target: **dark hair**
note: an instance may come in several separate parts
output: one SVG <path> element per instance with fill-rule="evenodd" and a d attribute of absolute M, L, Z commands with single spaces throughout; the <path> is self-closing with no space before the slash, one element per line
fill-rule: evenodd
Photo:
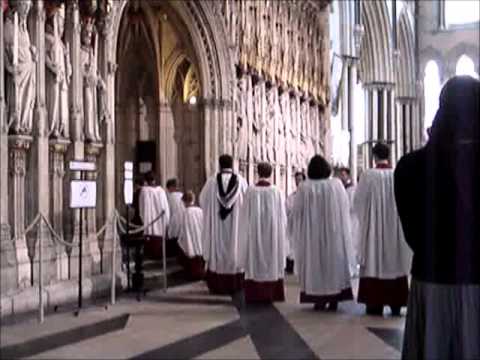
<path fill-rule="evenodd" d="M 328 162 L 320 155 L 315 155 L 310 161 L 308 167 L 307 173 L 309 178 L 312 179 L 325 179 L 329 177 L 330 176 L 332 171 L 330 166 Z"/>
<path fill-rule="evenodd" d="M 178 183 L 176 178 L 171 178 L 173 179 L 169 179 L 166 183 L 166 187 L 167 189 L 172 188 L 177 188 Z"/>
<path fill-rule="evenodd" d="M 220 169 L 232 169 L 233 167 L 233 158 L 232 156 L 227 154 L 224 154 L 219 157 L 219 163 Z"/>
<path fill-rule="evenodd" d="M 301 176 L 302 178 L 302 180 L 306 180 L 306 176 L 304 172 L 298 171 L 294 174 L 294 178 L 298 177 L 296 176 Z"/>
<path fill-rule="evenodd" d="M 340 173 L 343 172 L 347 173 L 347 175 L 350 175 L 351 173 L 349 168 L 345 167 L 340 167 L 339 170 Z"/>
<path fill-rule="evenodd" d="M 388 160 L 390 156 L 390 150 L 389 146 L 383 143 L 377 143 L 374 147 L 373 146 L 372 153 L 377 159 L 382 160 Z"/>
<path fill-rule="evenodd" d="M 273 170 L 272 166 L 268 163 L 264 162 L 262 162 L 257 165 L 257 168 L 259 177 L 264 178 L 269 178 L 272 174 Z"/>
<path fill-rule="evenodd" d="M 193 191 L 191 190 L 189 190 L 185 192 L 182 197 L 182 201 L 187 204 L 193 203 L 195 200 L 195 195 Z"/>
<path fill-rule="evenodd" d="M 152 172 L 148 172 L 145 176 L 145 180 L 148 185 L 152 186 L 156 184 L 155 174 Z"/>

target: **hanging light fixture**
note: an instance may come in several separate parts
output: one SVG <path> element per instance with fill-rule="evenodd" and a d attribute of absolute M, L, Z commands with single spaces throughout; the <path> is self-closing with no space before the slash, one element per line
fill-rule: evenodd
<path fill-rule="evenodd" d="M 362 24 L 361 23 L 361 7 L 360 0 L 354 0 L 354 27 L 353 32 L 355 51 L 356 57 L 359 58 L 360 56 L 360 52 L 362 41 L 364 34 L 364 29 Z"/>

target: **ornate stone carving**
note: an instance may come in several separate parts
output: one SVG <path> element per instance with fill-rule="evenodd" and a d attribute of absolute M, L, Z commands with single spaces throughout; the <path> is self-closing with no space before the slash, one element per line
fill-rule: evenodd
<path fill-rule="evenodd" d="M 36 74 L 36 49 L 31 43 L 27 25 L 27 20 L 32 4 L 30 0 L 11 0 L 9 9 L 6 15 L 4 26 L 5 66 L 7 75 L 6 82 L 6 92 L 8 108 L 8 122 L 10 129 L 10 133 L 27 135 L 31 133 L 35 100 Z"/>
<path fill-rule="evenodd" d="M 90 142 L 101 142 L 99 126 L 100 121 L 106 119 L 106 112 L 107 106 L 105 102 L 106 92 L 106 86 L 98 71 L 97 62 L 97 58 L 92 42 L 94 31 L 93 18 L 85 18 L 82 24 L 82 28 L 81 39 L 82 43 L 81 52 L 81 69 L 83 81 L 83 112 L 85 139 Z"/>
<path fill-rule="evenodd" d="M 58 9 L 51 14 L 46 26 L 45 43 L 46 56 L 45 60 L 47 72 L 46 71 L 47 108 L 49 121 L 50 135 L 54 138 L 69 138 L 69 106 L 68 91 L 72 73 L 69 47 L 65 45 L 62 39 L 64 30 L 65 18 L 65 9 L 63 4 Z"/>

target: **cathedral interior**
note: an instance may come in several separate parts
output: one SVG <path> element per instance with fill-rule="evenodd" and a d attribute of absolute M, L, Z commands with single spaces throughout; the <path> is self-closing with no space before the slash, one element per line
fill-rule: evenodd
<path fill-rule="evenodd" d="M 287 301 L 261 312 L 241 307 L 238 299 L 208 296 L 202 283 L 179 280 L 176 265 L 169 262 L 166 270 L 145 264 L 153 288 L 141 303 L 125 291 L 126 282 L 115 222 L 121 216 L 128 216 L 124 200 L 125 162 L 134 162 L 134 178 L 153 170 L 161 187 L 171 178 L 178 178 L 180 188 L 199 193 L 207 178 L 216 172 L 219 154 L 232 154 L 236 170 L 252 184 L 257 180 L 256 165 L 264 160 L 273 165 L 273 182 L 286 196 L 295 190 L 294 173 L 305 170 L 312 155 L 321 154 L 335 167 L 349 167 L 353 181 L 373 164 L 370 148 L 378 141 L 389 143 L 393 165 L 406 153 L 424 146 L 437 107 L 441 85 L 455 74 L 479 75 L 479 10 L 477 1 L 340 0 L 3 0 L 0 12 L 0 141 L 0 269 L 2 358 L 23 357 L 48 358 L 262 358 L 400 358 L 404 318 L 366 318 L 354 302 L 343 304 L 339 314 L 317 314 L 298 305 L 295 277 L 286 279 Z M 90 180 L 96 182 L 95 206 L 81 211 L 71 206 L 71 180 Z M 78 298 L 79 258 L 82 264 L 83 295 L 87 304 L 79 317 L 71 317 L 69 310 Z M 71 170 L 71 161 L 84 161 L 94 164 L 94 171 Z M 35 322 L 39 306 L 46 309 L 45 323 Z M 168 292 L 161 291 L 162 276 L 169 273 Z M 116 305 L 103 306 L 116 290 Z"/>

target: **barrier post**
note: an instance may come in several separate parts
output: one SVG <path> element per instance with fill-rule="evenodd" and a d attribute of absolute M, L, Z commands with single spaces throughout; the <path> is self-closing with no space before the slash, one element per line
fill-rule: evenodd
<path fill-rule="evenodd" d="M 112 270 L 111 291 L 111 305 L 115 305 L 116 289 L 116 265 L 115 267 L 116 259 L 116 251 L 117 229 L 117 216 L 118 215 L 114 214 L 113 219 L 113 235 L 112 256 Z"/>
<path fill-rule="evenodd" d="M 167 292 L 167 277 L 166 258 L 166 249 L 167 233 L 164 225 L 163 227 L 164 231 L 164 235 L 162 241 L 162 246 L 163 260 L 162 258 L 163 266 L 163 278 L 164 276 L 163 283 L 163 288 L 164 292 Z M 161 219 L 163 226 L 164 224 L 164 216 L 162 216 Z"/>
<path fill-rule="evenodd" d="M 43 218 L 41 218 L 41 219 L 37 226 L 37 231 L 40 231 L 40 236 L 38 236 L 39 252 L 39 322 L 42 323 L 44 322 L 44 315 L 43 294 L 43 282 L 42 265 L 43 261 L 42 250 L 42 222 Z"/>

